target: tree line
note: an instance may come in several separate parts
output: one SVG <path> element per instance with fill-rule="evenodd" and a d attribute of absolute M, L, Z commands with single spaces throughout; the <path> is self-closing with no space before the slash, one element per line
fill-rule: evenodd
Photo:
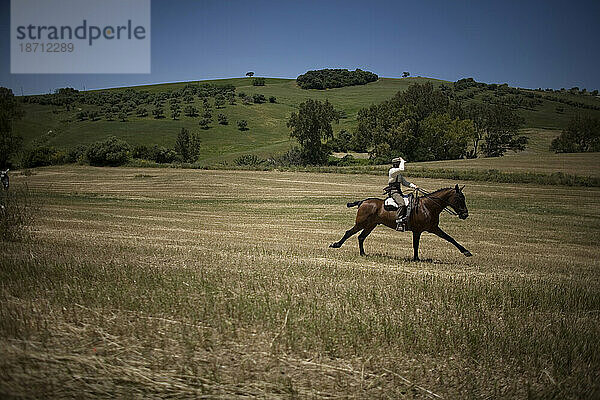
<path fill-rule="evenodd" d="M 508 84 L 488 84 L 476 81 L 472 78 L 463 78 L 449 85 L 444 84 L 440 86 L 441 90 L 445 91 L 451 99 L 459 101 L 468 101 L 476 96 L 480 95 L 479 99 L 486 103 L 502 104 L 514 108 L 520 108 L 533 110 L 538 106 L 542 104 L 544 100 L 565 104 L 577 108 L 593 110 L 600 110 L 600 104 L 590 104 L 589 99 L 594 98 L 598 95 L 598 90 L 588 92 L 586 89 L 580 90 L 576 87 L 566 90 L 539 89 L 533 90 L 509 87 Z M 580 101 L 586 98 L 588 98 L 588 102 Z M 578 96 L 578 100 L 573 98 L 573 96 Z M 548 92 L 554 94 L 547 94 L 543 92 Z"/>
<path fill-rule="evenodd" d="M 346 69 L 323 69 L 319 70 L 312 70 L 298 76 L 296 79 L 297 84 L 303 89 L 321 89 L 337 88 L 347 86 L 362 85 L 379 80 L 378 79 L 378 75 L 371 72 L 358 69 L 354 71 L 350 71 Z"/>
<path fill-rule="evenodd" d="M 528 139 L 517 132 L 523 122 L 515 110 L 503 105 L 475 104 L 463 104 L 451 100 L 447 94 L 429 83 L 411 85 L 406 91 L 398 93 L 389 100 L 361 109 L 358 113 L 356 130 L 352 133 L 344 132 L 334 139 L 331 123 L 338 120 L 340 115 L 328 101 L 322 102 L 309 100 L 301 104 L 298 111 L 291 114 L 287 125 L 291 131 L 290 136 L 298 141 L 300 154 L 305 164 L 323 164 L 332 150 L 341 148 L 369 153 L 373 163 L 387 163 L 393 157 L 401 156 L 411 161 L 425 161 L 455 159 L 483 155 L 487 157 L 503 156 L 509 150 L 519 151 L 525 148 Z"/>

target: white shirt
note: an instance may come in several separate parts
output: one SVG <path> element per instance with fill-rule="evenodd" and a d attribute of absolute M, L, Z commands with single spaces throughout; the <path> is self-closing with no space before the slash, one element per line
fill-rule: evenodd
<path fill-rule="evenodd" d="M 404 168 L 400 167 L 396 168 L 391 167 L 393 168 L 390 168 L 388 173 L 389 177 L 388 184 L 391 184 L 395 182 L 398 175 L 402 175 L 401 174 L 404 169 Z M 406 181 L 402 176 L 400 182 L 403 184 L 412 188 L 416 188 L 416 185 L 413 184 Z"/>

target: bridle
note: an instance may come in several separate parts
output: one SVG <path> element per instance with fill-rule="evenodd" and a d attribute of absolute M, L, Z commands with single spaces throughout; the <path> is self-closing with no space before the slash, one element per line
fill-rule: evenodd
<path fill-rule="evenodd" d="M 432 196 L 432 193 L 426 191 L 420 188 L 419 188 L 415 191 L 420 192 L 424 195 L 422 196 L 425 197 L 429 199 L 435 203 L 437 205 L 443 208 L 443 210 L 451 215 L 456 216 L 460 215 L 459 214 L 453 210 L 433 199 L 435 199 L 442 200 L 438 197 L 434 196 Z"/>

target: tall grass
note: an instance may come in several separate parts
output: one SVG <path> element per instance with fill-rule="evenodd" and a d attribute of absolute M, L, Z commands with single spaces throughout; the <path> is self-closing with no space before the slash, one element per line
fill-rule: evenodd
<path fill-rule="evenodd" d="M 0 239 L 4 241 L 15 241 L 20 240 L 28 236 L 30 232 L 30 228 L 34 219 L 34 207 L 29 189 L 26 185 L 18 187 L 13 186 L 8 190 L 0 190 Z"/>

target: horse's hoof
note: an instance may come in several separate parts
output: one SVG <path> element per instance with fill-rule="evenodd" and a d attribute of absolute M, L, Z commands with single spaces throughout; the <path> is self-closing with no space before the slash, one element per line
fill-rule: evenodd
<path fill-rule="evenodd" d="M 342 246 L 340 245 L 336 242 L 337 243 L 333 243 L 328 247 L 333 248 L 338 248 Z"/>
<path fill-rule="evenodd" d="M 471 252 L 467 250 L 468 251 L 463 252 L 463 254 L 467 257 L 471 257 L 472 255 L 472 253 Z"/>

